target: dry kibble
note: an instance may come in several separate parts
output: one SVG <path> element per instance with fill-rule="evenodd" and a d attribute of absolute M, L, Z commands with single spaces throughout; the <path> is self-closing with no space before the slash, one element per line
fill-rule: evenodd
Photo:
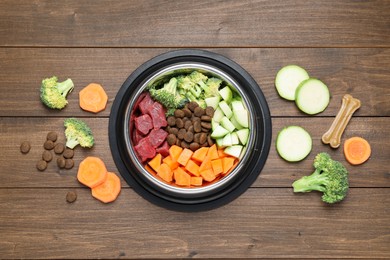
<path fill-rule="evenodd" d="M 65 169 L 69 169 L 73 168 L 74 164 L 74 163 L 73 159 L 65 159 Z"/>
<path fill-rule="evenodd" d="M 51 152 L 47 150 L 44 150 L 42 154 L 42 159 L 47 162 L 50 162 L 51 161 L 53 157 Z"/>
<path fill-rule="evenodd" d="M 184 127 L 187 131 L 191 125 L 192 127 L 192 122 L 189 120 L 187 120 L 184 125 Z"/>
<path fill-rule="evenodd" d="M 190 149 L 193 151 L 197 151 L 195 150 L 199 149 L 200 145 L 198 143 L 194 142 L 193 141 L 190 145 Z"/>
<path fill-rule="evenodd" d="M 72 202 L 76 201 L 77 197 L 77 194 L 75 192 L 71 191 L 67 193 L 66 197 L 66 201 L 69 203 L 74 203 Z"/>
<path fill-rule="evenodd" d="M 180 118 L 176 118 L 176 121 L 175 122 L 177 127 L 179 128 L 183 128 L 184 127 L 184 123 L 182 119 Z"/>
<path fill-rule="evenodd" d="M 65 167 L 65 158 L 61 156 L 62 157 L 58 157 L 57 160 L 57 166 L 62 169 Z"/>
<path fill-rule="evenodd" d="M 67 159 L 69 159 L 73 158 L 74 154 L 74 150 L 69 148 L 65 148 L 64 152 L 63 153 L 63 157 Z"/>
<path fill-rule="evenodd" d="M 200 135 L 202 134 L 198 133 L 195 133 L 194 136 L 194 142 L 199 143 L 200 143 Z"/>
<path fill-rule="evenodd" d="M 207 129 L 207 131 L 210 131 L 208 130 L 212 128 L 211 123 L 207 122 L 201 122 L 201 127 Z"/>
<path fill-rule="evenodd" d="M 171 127 L 168 132 L 170 134 L 172 134 L 177 135 L 179 130 L 179 129 L 175 127 Z"/>
<path fill-rule="evenodd" d="M 208 106 L 207 108 L 206 106 L 205 113 L 206 115 L 212 118 L 214 114 L 215 110 L 214 111 L 213 107 Z"/>
<path fill-rule="evenodd" d="M 26 154 L 30 151 L 31 147 L 30 143 L 27 141 L 23 141 L 20 146 L 20 149 L 21 153 Z"/>
<path fill-rule="evenodd" d="M 193 101 L 192 101 L 187 104 L 187 108 L 191 111 L 194 112 L 195 108 L 199 106 L 197 102 Z"/>
<path fill-rule="evenodd" d="M 183 128 L 181 129 L 180 129 L 178 133 L 177 138 L 181 140 L 184 139 L 184 135 L 186 134 L 186 130 Z"/>
<path fill-rule="evenodd" d="M 57 133 L 52 131 L 48 133 L 47 136 L 47 140 L 49 140 L 53 142 L 55 142 L 57 139 Z"/>
<path fill-rule="evenodd" d="M 210 147 L 215 143 L 213 139 L 213 137 L 212 139 L 210 133 L 207 138 L 207 142 Z"/>
<path fill-rule="evenodd" d="M 194 115 L 198 117 L 200 117 L 205 114 L 205 110 L 204 109 L 200 107 L 196 107 L 194 111 Z"/>
<path fill-rule="evenodd" d="M 54 152 L 57 154 L 60 154 L 64 152 L 65 146 L 65 145 L 61 143 L 57 143 L 59 144 L 56 144 L 54 148 Z"/>
<path fill-rule="evenodd" d="M 199 142 L 201 145 L 205 143 L 207 140 L 207 134 L 205 133 L 201 133 L 199 138 Z"/>
<path fill-rule="evenodd" d="M 194 129 L 194 132 L 198 133 L 202 131 L 201 124 L 199 121 L 195 121 L 193 125 Z"/>
<path fill-rule="evenodd" d="M 185 117 L 190 118 L 191 118 L 192 114 L 191 110 L 187 108 L 183 108 L 182 111 L 184 112 L 185 116 Z"/>
<path fill-rule="evenodd" d="M 43 160 L 39 160 L 36 165 L 36 168 L 41 171 L 44 171 L 47 167 L 47 162 L 42 159 Z"/>
<path fill-rule="evenodd" d="M 190 148 L 190 144 L 183 140 L 182 142 L 181 140 L 181 146 L 182 148 L 186 148 L 189 149 Z"/>
<path fill-rule="evenodd" d="M 167 118 L 167 122 L 169 126 L 175 126 L 176 124 L 176 118 L 174 116 L 170 116 Z"/>
<path fill-rule="evenodd" d="M 175 143 L 176 145 L 176 136 L 173 134 L 169 134 L 167 137 L 167 141 L 170 146 L 174 145 Z"/>
<path fill-rule="evenodd" d="M 185 114 L 183 110 L 179 109 L 176 109 L 174 112 L 174 116 L 177 118 L 184 118 Z"/>
<path fill-rule="evenodd" d="M 207 115 L 203 115 L 202 117 L 201 115 L 201 121 L 211 122 L 212 119 L 213 118 Z"/>
<path fill-rule="evenodd" d="M 46 142 L 45 140 L 44 147 L 46 150 L 52 150 L 54 147 L 54 142 L 50 140 L 47 140 Z"/>
<path fill-rule="evenodd" d="M 184 136 L 184 140 L 189 143 L 191 143 L 193 141 L 194 135 L 193 133 L 188 131 Z"/>

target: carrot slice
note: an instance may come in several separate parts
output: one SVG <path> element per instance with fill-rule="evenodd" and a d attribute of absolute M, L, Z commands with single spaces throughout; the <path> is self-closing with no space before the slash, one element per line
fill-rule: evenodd
<path fill-rule="evenodd" d="M 167 164 L 163 163 L 162 163 L 159 168 L 157 172 L 157 175 L 165 181 L 169 183 L 172 182 L 173 173 L 171 169 Z"/>
<path fill-rule="evenodd" d="M 204 170 L 200 172 L 200 174 L 204 180 L 209 182 L 213 181 L 216 177 L 216 174 L 215 176 L 214 171 L 210 168 L 205 170 Z"/>
<path fill-rule="evenodd" d="M 229 173 L 233 171 L 238 164 L 239 162 L 240 161 L 235 159 L 234 163 L 233 164 L 230 168 L 225 174 L 224 172 L 224 176 L 228 175 Z"/>
<path fill-rule="evenodd" d="M 79 104 L 82 109 L 90 112 L 97 113 L 105 109 L 107 104 L 108 99 L 107 95 L 105 91 L 101 85 L 96 83 L 92 83 L 83 88 L 79 93 Z"/>
<path fill-rule="evenodd" d="M 226 157 L 222 158 L 223 169 L 223 173 L 225 174 L 228 173 L 229 170 L 233 167 L 235 159 L 232 157 Z"/>
<path fill-rule="evenodd" d="M 202 162 L 205 158 L 208 152 L 209 147 L 202 147 L 198 149 L 197 149 L 192 156 L 192 160 L 193 159 L 199 162 Z"/>
<path fill-rule="evenodd" d="M 360 137 L 352 137 L 348 139 L 347 139 L 344 144 L 344 154 L 346 159 L 350 164 L 354 165 L 358 165 L 363 163 L 368 160 L 371 154 L 371 149 L 370 145 L 367 140 L 364 139 Z"/>
<path fill-rule="evenodd" d="M 219 154 L 218 153 L 216 144 L 215 144 L 211 146 L 208 151 L 207 155 L 210 156 L 211 161 L 212 160 L 217 159 L 219 158 Z"/>
<path fill-rule="evenodd" d="M 114 173 L 110 172 L 107 172 L 107 177 L 105 181 L 101 184 L 93 188 L 92 189 L 92 196 L 97 199 L 105 203 L 108 203 L 114 201 L 118 196 L 121 190 L 121 185 L 119 177 Z"/>
<path fill-rule="evenodd" d="M 171 156 L 170 155 L 166 157 L 162 160 L 163 162 L 164 163 L 170 166 L 171 170 L 174 170 L 179 167 L 179 164 L 176 160 L 175 162 L 173 161 Z"/>
<path fill-rule="evenodd" d="M 162 156 L 159 152 L 153 159 L 148 162 L 149 166 L 156 172 L 157 172 L 159 167 L 160 167 L 161 163 Z"/>
<path fill-rule="evenodd" d="M 156 175 L 156 172 L 147 164 L 144 165 L 145 168 L 150 174 L 155 175 Z"/>
<path fill-rule="evenodd" d="M 198 164 L 196 164 L 193 160 L 189 160 L 186 165 L 185 168 L 185 169 L 193 175 L 195 176 L 199 176 L 199 168 Z"/>
<path fill-rule="evenodd" d="M 191 176 L 190 180 L 190 184 L 193 186 L 202 186 L 203 182 L 203 178 L 202 177 L 192 176 Z"/>
<path fill-rule="evenodd" d="M 199 168 L 199 172 L 209 169 L 211 169 L 212 168 L 210 156 L 206 156 L 201 164 Z"/>
<path fill-rule="evenodd" d="M 189 149 L 185 148 L 181 153 L 177 160 L 177 162 L 183 166 L 186 166 L 187 162 L 190 160 L 192 155 L 193 155 L 193 151 Z"/>
<path fill-rule="evenodd" d="M 169 150 L 169 153 L 171 157 L 173 162 L 176 162 L 180 155 L 183 149 L 183 148 L 180 147 L 176 145 L 172 145 Z"/>
<path fill-rule="evenodd" d="M 84 159 L 79 165 L 77 176 L 78 181 L 87 186 L 91 188 L 93 188 L 101 184 L 106 180 L 107 176 L 107 171 L 106 167 L 104 163 L 100 158 L 96 157 L 89 156 Z"/>
<path fill-rule="evenodd" d="M 219 175 L 219 174 L 223 173 L 223 166 L 222 159 L 216 159 L 211 161 L 212 168 L 215 175 Z"/>
<path fill-rule="evenodd" d="M 219 158 L 222 158 L 228 156 L 224 151 L 224 149 L 218 149 L 217 152 L 218 150 L 218 154 Z"/>
<path fill-rule="evenodd" d="M 182 168 L 180 167 L 174 170 L 174 175 L 175 183 L 180 186 L 190 186 L 191 184 L 191 176 Z"/>

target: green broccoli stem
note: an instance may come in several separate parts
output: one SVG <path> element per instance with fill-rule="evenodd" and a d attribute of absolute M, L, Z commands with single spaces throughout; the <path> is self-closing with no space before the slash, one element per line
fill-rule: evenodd
<path fill-rule="evenodd" d="M 326 175 L 321 173 L 319 170 L 315 170 L 310 176 L 305 176 L 298 180 L 293 183 L 292 185 L 294 189 L 294 192 L 309 192 L 314 190 L 323 192 L 327 189 L 324 185 L 327 181 L 328 179 Z"/>
<path fill-rule="evenodd" d="M 78 145 L 80 143 L 75 139 L 68 139 L 66 143 L 66 147 L 70 148 L 71 149 L 72 149 Z"/>
<path fill-rule="evenodd" d="M 62 95 L 62 96 L 66 97 L 68 93 L 69 93 L 73 90 L 74 86 L 74 85 L 73 81 L 69 78 L 68 79 L 62 82 L 58 82 L 56 85 L 56 86 L 58 90 Z"/>
<path fill-rule="evenodd" d="M 172 77 L 168 83 L 166 83 L 165 87 L 164 85 L 164 90 L 166 90 L 168 92 L 174 94 L 172 95 L 176 95 L 177 87 L 177 79 L 174 77 Z"/>

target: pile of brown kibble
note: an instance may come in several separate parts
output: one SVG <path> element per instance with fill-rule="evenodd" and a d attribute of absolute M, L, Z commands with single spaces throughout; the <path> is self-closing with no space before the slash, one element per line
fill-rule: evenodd
<path fill-rule="evenodd" d="M 55 155 L 57 155 L 57 166 L 62 169 L 69 169 L 73 168 L 74 164 L 73 158 L 74 154 L 74 150 L 68 148 L 62 143 L 56 142 L 58 137 L 56 132 L 51 131 L 47 135 L 46 141 L 43 143 L 44 150 L 42 154 L 42 158 L 37 161 L 36 168 L 41 171 L 47 170 L 48 163 L 53 160 L 53 150 Z M 25 154 L 28 153 L 31 147 L 29 141 L 23 141 L 20 147 L 21 152 Z"/>
<path fill-rule="evenodd" d="M 170 146 L 177 145 L 194 151 L 201 147 L 212 146 L 214 142 L 210 135 L 211 135 L 211 121 L 214 114 L 214 110 L 211 106 L 204 109 L 198 106 L 198 103 L 194 102 L 190 102 L 182 109 L 175 110 L 174 115 L 167 118 L 168 125 L 166 130 L 169 134 L 167 137 L 167 141 Z"/>

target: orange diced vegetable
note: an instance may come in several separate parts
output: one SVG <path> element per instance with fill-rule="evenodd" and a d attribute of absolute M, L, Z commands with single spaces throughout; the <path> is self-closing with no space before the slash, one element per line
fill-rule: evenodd
<path fill-rule="evenodd" d="M 224 149 L 218 149 L 217 152 L 218 150 L 218 154 L 219 158 L 222 158 L 228 156 L 224 151 Z"/>
<path fill-rule="evenodd" d="M 169 153 L 171 157 L 173 162 L 176 162 L 180 155 L 183 149 L 183 148 L 180 147 L 176 145 L 172 145 L 169 150 Z"/>
<path fill-rule="evenodd" d="M 190 179 L 191 181 L 191 177 L 183 168 L 179 167 L 178 168 L 174 170 L 174 175 L 175 183 L 180 186 L 190 186 L 191 184 Z"/>
<path fill-rule="evenodd" d="M 157 153 L 157 154 L 153 159 L 148 162 L 149 166 L 156 172 L 157 172 L 159 167 L 160 167 L 161 163 L 162 155 L 159 153 Z"/>
<path fill-rule="evenodd" d="M 371 149 L 370 145 L 367 140 L 364 139 L 360 137 L 352 137 L 348 139 L 347 139 L 344 144 L 344 154 L 346 159 L 350 164 L 354 165 L 358 165 L 363 163 L 368 160 L 371 154 Z"/>
<path fill-rule="evenodd" d="M 219 175 L 219 174 L 223 173 L 223 168 L 222 159 L 216 159 L 211 161 L 212 168 L 214 172 L 215 175 Z"/>
<path fill-rule="evenodd" d="M 79 167 L 77 175 L 77 179 L 83 184 L 91 188 L 93 188 L 101 184 L 106 180 L 107 176 L 107 171 L 106 167 L 104 163 L 100 158 L 96 157 L 89 156 L 84 159 L 79 165 Z"/>
<path fill-rule="evenodd" d="M 105 109 L 108 99 L 107 95 L 105 91 L 101 85 L 96 83 L 92 83 L 83 88 L 79 93 L 79 104 L 82 109 L 90 112 L 97 113 Z"/>
<path fill-rule="evenodd" d="M 203 178 L 201 177 L 191 176 L 190 180 L 190 184 L 194 186 L 202 186 L 203 182 Z"/>
<path fill-rule="evenodd" d="M 233 171 L 238 164 L 239 162 L 239 160 L 235 159 L 233 166 L 225 173 L 223 174 L 225 175 L 229 174 L 232 170 Z"/>
<path fill-rule="evenodd" d="M 155 171 L 147 164 L 144 165 L 145 168 L 150 174 L 155 175 L 156 173 L 156 171 Z"/>
<path fill-rule="evenodd" d="M 157 175 L 165 181 L 169 183 L 172 182 L 173 173 L 171 169 L 167 164 L 163 163 L 162 163 L 159 168 L 157 172 Z"/>
<path fill-rule="evenodd" d="M 216 177 L 213 170 L 210 168 L 205 170 L 204 170 L 200 172 L 200 174 L 204 180 L 209 182 L 213 181 Z"/>
<path fill-rule="evenodd" d="M 101 184 L 92 188 L 92 196 L 97 199 L 105 203 L 108 203 L 114 201 L 118 196 L 121 190 L 121 185 L 119 177 L 114 173 L 108 171 L 106 180 Z"/>
<path fill-rule="evenodd" d="M 164 163 L 170 166 L 171 170 L 174 170 L 179 167 L 179 164 L 176 160 L 175 162 L 173 161 L 171 156 L 170 155 L 166 157 L 162 160 L 163 162 Z"/>
<path fill-rule="evenodd" d="M 198 164 L 196 164 L 193 160 L 189 160 L 186 165 L 185 168 L 185 169 L 193 175 L 195 176 L 199 176 L 199 168 Z"/>
<path fill-rule="evenodd" d="M 190 160 L 192 155 L 193 155 L 193 151 L 189 149 L 185 148 L 181 153 L 177 160 L 177 162 L 183 166 L 186 166 L 187 162 Z"/>
<path fill-rule="evenodd" d="M 233 166 L 235 159 L 236 158 L 230 157 L 225 157 L 223 158 L 222 159 L 223 169 L 223 173 L 226 174 Z"/>
<path fill-rule="evenodd" d="M 199 169 L 200 172 L 205 170 L 210 169 L 212 168 L 211 163 L 211 161 L 210 156 L 206 156 L 200 166 Z"/>
<path fill-rule="evenodd" d="M 197 149 L 192 156 L 192 160 L 193 159 L 199 162 L 202 162 L 205 158 L 208 152 L 209 148 L 207 147 L 202 147 L 198 149 Z"/>
<path fill-rule="evenodd" d="M 210 156 L 211 161 L 212 160 L 217 159 L 219 158 L 219 154 L 218 153 L 216 144 L 215 144 L 211 146 L 208 151 L 207 156 Z"/>

